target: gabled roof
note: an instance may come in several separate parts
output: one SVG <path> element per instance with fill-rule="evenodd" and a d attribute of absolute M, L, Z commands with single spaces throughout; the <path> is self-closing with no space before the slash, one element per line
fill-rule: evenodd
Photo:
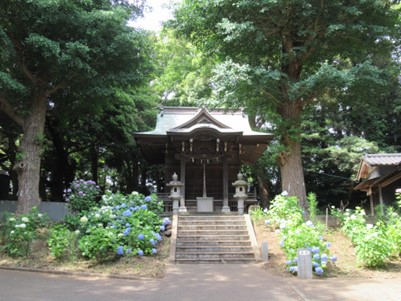
<path fill-rule="evenodd" d="M 158 115 L 155 130 L 144 132 L 138 132 L 133 135 L 136 137 L 142 137 L 146 136 L 150 137 L 165 136 L 172 133 L 184 133 L 200 127 L 207 128 L 213 128 L 222 133 L 242 133 L 243 137 L 252 136 L 260 136 L 263 140 L 264 136 L 269 142 L 272 138 L 272 135 L 270 134 L 253 131 L 250 126 L 247 115 L 241 110 L 234 110 L 214 109 L 208 110 L 207 108 L 187 107 L 163 107 Z"/>
<path fill-rule="evenodd" d="M 369 154 L 362 158 L 359 169 L 357 177 L 358 180 L 368 178 L 371 173 L 374 169 L 375 167 L 380 166 L 397 166 L 401 165 L 401 153 L 395 153 L 391 154 Z"/>
<path fill-rule="evenodd" d="M 143 153 L 149 162 L 155 162 L 162 159 L 167 144 L 177 138 L 192 136 L 203 133 L 209 133 L 213 136 L 218 137 L 229 137 L 233 138 L 242 146 L 241 155 L 241 159 L 244 161 L 254 162 L 263 152 L 268 144 L 273 138 L 273 134 L 253 131 L 249 123 L 247 115 L 241 110 L 212 109 L 192 107 L 163 107 L 158 115 L 155 129 L 151 131 L 134 133 L 134 137 L 141 147 Z"/>

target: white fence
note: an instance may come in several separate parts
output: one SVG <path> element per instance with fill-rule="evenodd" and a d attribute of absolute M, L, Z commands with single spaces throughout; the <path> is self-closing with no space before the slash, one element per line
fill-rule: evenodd
<path fill-rule="evenodd" d="M 64 219 L 64 218 L 68 213 L 67 204 L 64 202 L 41 202 L 40 206 L 38 207 L 39 211 L 43 213 L 47 213 L 51 221 L 60 221 Z M 1 200 L 0 203 L 0 215 L 1 215 L 6 212 L 15 212 L 16 208 L 16 201 Z"/>

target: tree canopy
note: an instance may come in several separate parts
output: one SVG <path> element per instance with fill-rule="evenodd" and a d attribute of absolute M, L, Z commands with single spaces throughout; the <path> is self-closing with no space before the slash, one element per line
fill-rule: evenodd
<path fill-rule="evenodd" d="M 137 1 L 138 6 L 132 4 L 128 1 L 80 1 L 76 0 L 68 1 L 61 0 L 51 1 L 45 0 L 23 1 L 16 0 L 0 2 L 0 39 L 2 46 L 0 50 L 0 110 L 20 127 L 22 132 L 17 159 L 14 168 L 18 175 L 19 190 L 17 212 L 26 212 L 40 201 L 38 192 L 41 155 L 43 148 L 46 115 L 61 106 L 66 114 L 78 114 L 83 111 L 96 115 L 115 93 L 117 89 L 139 86 L 145 79 L 150 67 L 146 58 L 146 47 L 144 33 L 127 26 L 127 21 L 141 11 L 142 1 Z"/>
<path fill-rule="evenodd" d="M 191 41 L 208 55 L 214 54 L 225 60 L 216 71 L 214 81 L 219 100 L 230 106 L 245 106 L 273 119 L 282 145 L 278 154 L 278 161 L 281 172 L 282 189 L 299 197 L 301 205 L 306 208 L 306 195 L 301 157 L 301 125 L 302 115 L 306 107 L 323 100 L 325 95 L 335 95 L 350 90 L 372 99 L 367 90 L 370 86 L 385 86 L 382 70 L 372 63 L 372 56 L 379 54 L 388 58 L 394 48 L 393 42 L 397 32 L 396 28 L 398 13 L 392 7 L 392 1 L 331 1 L 297 0 L 285 1 L 225 0 L 217 1 L 195 0 L 184 0 L 175 13 L 176 19 L 171 24 L 178 33 Z"/>

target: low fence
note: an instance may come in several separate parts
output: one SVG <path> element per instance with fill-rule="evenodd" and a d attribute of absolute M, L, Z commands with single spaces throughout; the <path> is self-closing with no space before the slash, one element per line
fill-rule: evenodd
<path fill-rule="evenodd" d="M 64 202 L 41 202 L 40 206 L 38 208 L 40 212 L 45 213 L 49 216 L 50 220 L 55 221 L 60 221 L 64 219 L 64 218 L 68 213 L 67 204 Z M 6 212 L 15 212 L 17 203 L 17 201 L 0 200 L 0 213 L 1 215 Z"/>

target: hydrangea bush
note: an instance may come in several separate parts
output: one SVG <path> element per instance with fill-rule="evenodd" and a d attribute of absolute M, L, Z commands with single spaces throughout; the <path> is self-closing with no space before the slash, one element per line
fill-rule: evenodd
<path fill-rule="evenodd" d="M 287 271 L 296 274 L 298 271 L 297 263 L 298 263 L 297 255 L 298 249 L 307 249 L 311 251 L 313 270 L 316 275 L 321 276 L 327 268 L 329 264 L 337 261 L 337 256 L 330 256 L 329 249 L 332 243 L 324 241 L 322 234 L 324 230 L 322 226 L 316 225 L 311 221 L 304 222 L 302 209 L 298 204 L 298 199 L 293 196 L 289 196 L 285 191 L 280 195 L 276 196 L 271 205 L 269 210 L 264 211 L 266 220 L 264 224 L 275 228 L 281 240 L 280 245 L 286 256 L 286 267 Z M 259 217 L 261 212 L 257 212 Z"/>
<path fill-rule="evenodd" d="M 69 188 L 64 191 L 64 197 L 68 205 L 69 210 L 74 214 L 78 214 L 83 213 L 89 210 L 98 204 L 99 197 L 101 192 L 99 187 L 95 182 L 91 180 L 85 181 L 82 179 L 71 182 L 70 188 Z"/>
<path fill-rule="evenodd" d="M 101 260 L 116 256 L 152 255 L 157 253 L 157 245 L 162 239 L 160 233 L 170 221 L 167 219 L 163 220 L 158 216 L 162 209 L 162 202 L 158 201 L 155 195 L 145 197 L 137 193 L 126 196 L 118 193 L 104 195 L 99 207 L 95 207 L 86 214 L 80 218 L 79 232 L 80 231 L 79 247 L 84 257 Z"/>
<path fill-rule="evenodd" d="M 386 209 L 384 217 L 374 224 L 367 224 L 365 211 L 361 208 L 357 207 L 353 210 L 348 209 L 344 212 L 332 207 L 332 214 L 340 219 L 343 231 L 351 240 L 355 247 L 357 260 L 359 264 L 369 268 L 373 268 L 383 266 L 391 256 L 399 256 L 401 251 L 401 219 L 397 211 L 400 210 L 401 191 L 396 192 L 397 201 L 396 204 L 396 210 L 390 207 Z"/>
<path fill-rule="evenodd" d="M 40 213 L 35 206 L 28 214 L 24 214 L 17 216 L 14 214 L 7 214 L 5 217 L 5 221 L 2 227 L 2 235 L 3 245 L 2 250 L 7 254 L 14 257 L 20 257 L 29 255 L 32 241 L 40 236 L 39 229 L 44 228 L 48 221 L 47 215 Z"/>

